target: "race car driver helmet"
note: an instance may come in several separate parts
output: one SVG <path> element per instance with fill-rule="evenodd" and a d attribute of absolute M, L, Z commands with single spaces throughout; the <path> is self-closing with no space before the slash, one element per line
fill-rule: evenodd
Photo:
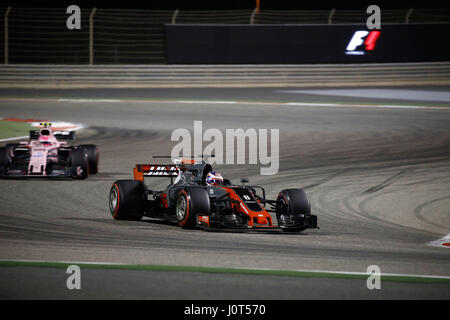
<path fill-rule="evenodd" d="M 220 173 L 214 171 L 210 171 L 207 176 L 206 179 L 206 183 L 209 185 L 218 185 L 222 184 L 224 179 Z"/>
<path fill-rule="evenodd" d="M 38 139 L 40 143 L 46 145 L 51 144 L 49 136 L 50 136 L 50 132 L 46 129 L 42 130 L 41 131 L 39 137 L 39 139 Z"/>

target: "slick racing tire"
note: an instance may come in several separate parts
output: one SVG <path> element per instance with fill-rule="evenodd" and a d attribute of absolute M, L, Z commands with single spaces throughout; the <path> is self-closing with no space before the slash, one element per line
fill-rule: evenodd
<path fill-rule="evenodd" d="M 7 168 L 9 165 L 9 148 L 5 147 L 0 147 L 0 174 L 2 174 L 6 172 Z"/>
<path fill-rule="evenodd" d="M 200 187 L 186 187 L 178 194 L 176 202 L 175 211 L 178 222 L 178 225 L 184 228 L 192 228 L 196 226 L 197 221 L 197 217 L 199 214 L 206 215 L 210 215 L 210 202 L 208 194 L 206 190 Z"/>
<path fill-rule="evenodd" d="M 81 172 L 77 172 L 77 173 L 74 177 L 74 178 L 79 179 L 85 179 L 88 177 L 89 173 L 89 165 L 88 156 L 85 149 L 83 148 L 78 148 L 71 150 L 70 157 L 70 165 L 77 168 L 77 171 L 81 169 Z"/>
<path fill-rule="evenodd" d="M 9 148 L 5 147 L 0 147 L 0 166 L 5 166 L 5 167 L 9 165 Z"/>
<path fill-rule="evenodd" d="M 297 228 L 283 228 L 283 220 L 300 215 L 307 216 L 311 216 L 311 207 L 309 199 L 303 189 L 283 189 L 279 194 L 277 198 L 276 209 L 276 215 L 279 223 L 283 231 L 300 231 L 304 229 L 303 227 Z"/>
<path fill-rule="evenodd" d="M 109 205 L 112 216 L 115 220 L 140 220 L 144 216 L 146 189 L 144 183 L 140 181 L 130 180 L 119 180 L 114 182 L 111 188 L 109 198 Z"/>
<path fill-rule="evenodd" d="M 87 153 L 88 157 L 89 165 L 89 174 L 96 174 L 98 173 L 99 155 L 96 145 L 91 144 L 87 144 L 85 145 L 80 145 L 79 147 L 85 149 Z"/>

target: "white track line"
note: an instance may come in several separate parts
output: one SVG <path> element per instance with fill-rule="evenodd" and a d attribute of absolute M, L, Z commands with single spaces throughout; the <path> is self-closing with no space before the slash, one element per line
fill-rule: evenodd
<path fill-rule="evenodd" d="M 236 104 L 240 102 L 236 101 L 229 101 L 211 100 L 178 100 L 175 102 L 179 103 L 198 104 Z"/>
<path fill-rule="evenodd" d="M 109 102 L 114 103 L 121 102 L 121 100 L 119 99 L 59 99 L 56 101 L 61 102 L 65 102 L 84 103 L 89 103 L 94 102 L 92 103 L 99 102 L 103 103 L 105 102 Z"/>
<path fill-rule="evenodd" d="M 301 269 L 285 270 L 266 268 L 229 268 L 232 269 L 254 270 L 271 271 L 285 271 L 289 272 L 290 271 L 296 272 L 315 273 L 335 274 L 352 275 L 370 275 L 369 273 L 363 272 L 338 271 L 322 270 Z M 392 273 L 381 273 L 381 276 L 395 276 L 408 277 L 429 278 L 446 279 L 450 279 L 450 276 L 427 275 L 412 274 Z"/>
<path fill-rule="evenodd" d="M 172 102 L 190 104 L 238 104 L 261 105 L 278 105 L 301 106 L 326 107 L 346 107 L 367 108 L 400 109 L 441 109 L 445 108 L 450 110 L 450 108 L 442 107 L 413 106 L 411 105 L 374 105 L 352 104 L 326 103 L 314 103 L 292 102 L 258 102 L 236 101 L 226 101 L 204 100 L 178 100 L 176 101 L 163 101 L 166 102 Z"/>
<path fill-rule="evenodd" d="M 342 107 L 365 108 L 401 109 L 437 109 L 450 111 L 450 107 L 411 105 L 399 105 L 367 104 L 354 104 L 336 103 L 290 102 L 271 102 L 249 101 L 236 101 L 232 100 L 228 101 L 220 100 L 174 100 L 130 99 L 127 98 L 123 99 L 72 99 L 38 98 L 33 100 L 32 98 L 0 98 L 0 100 L 9 101 L 51 101 L 62 102 L 85 103 L 174 103 L 197 104 L 227 104 L 260 105 L 282 105 L 301 106 L 324 107 Z"/>
<path fill-rule="evenodd" d="M 0 139 L 0 142 L 12 141 L 14 140 L 25 139 L 29 137 L 30 136 L 21 136 L 17 137 L 12 137 L 8 138 Z"/>
<path fill-rule="evenodd" d="M 293 102 L 289 102 L 285 104 L 287 105 L 302 106 L 312 106 L 310 105 L 317 106 L 325 106 L 327 107 L 332 106 L 340 106 L 340 104 L 328 103 L 307 103 Z"/>
<path fill-rule="evenodd" d="M 341 107 L 364 108 L 371 108 L 394 109 L 433 109 L 450 110 L 448 107 L 428 106 L 401 105 L 378 105 L 366 104 L 368 105 L 360 104 L 351 104 L 329 103 L 320 103 L 286 102 L 260 102 L 238 101 L 232 101 L 198 100 L 182 100 L 170 101 L 166 100 L 164 101 L 156 101 L 154 102 L 169 103 L 175 103 L 198 104 L 244 104 L 253 105 L 282 105 L 295 106 L 299 106 L 326 107 Z M 138 102 L 146 102 L 144 99 Z M 135 102 L 132 100 L 127 100 L 130 102 Z M 153 102 L 148 100 L 147 100 L 147 102 Z"/>
<path fill-rule="evenodd" d="M 364 272 L 355 272 L 339 271 L 321 270 L 299 269 L 289 270 L 266 268 L 257 268 L 235 267 L 224 267 L 227 269 L 241 270 L 270 271 L 293 272 L 316 273 L 332 274 L 355 275 L 369 276 L 371 274 Z M 91 265 L 105 265 L 128 266 L 139 266 L 140 264 L 119 263 L 103 262 L 93 262 L 71 261 L 54 261 L 38 260 L 4 259 L 0 259 L 0 262 L 8 262 L 51 263 Z M 411 277 L 421 278 L 428 279 L 450 279 L 450 276 L 430 275 L 413 274 L 391 273 L 381 273 L 381 276 Z M 202 266 L 183 266 L 173 265 L 173 267 L 196 267 L 203 268 Z M 204 268 L 223 268 L 221 267 L 213 267 L 205 266 Z"/>

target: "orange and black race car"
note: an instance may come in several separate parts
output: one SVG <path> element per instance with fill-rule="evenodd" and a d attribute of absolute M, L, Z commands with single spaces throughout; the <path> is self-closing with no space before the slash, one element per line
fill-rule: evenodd
<path fill-rule="evenodd" d="M 271 229 L 280 227 L 283 231 L 296 232 L 311 228 L 317 228 L 317 217 L 311 214 L 311 208 L 309 200 L 305 192 L 301 189 L 285 189 L 280 191 L 276 200 L 268 200 L 265 196 L 265 190 L 260 186 L 254 186 L 246 185 L 248 179 L 242 179 L 240 185 L 232 184 L 230 180 L 221 178 L 211 181 L 210 177 L 213 172 L 211 165 L 204 161 L 198 162 L 180 159 L 178 164 L 137 164 L 133 170 L 134 180 L 119 180 L 114 182 L 111 188 L 109 198 L 109 207 L 113 218 L 117 220 L 139 220 L 144 216 L 162 219 L 176 223 L 183 228 L 196 228 Z M 171 179 L 170 185 L 163 191 L 150 190 L 144 182 L 144 177 L 166 177 Z M 269 212 L 274 212 L 278 223 L 275 224 Z"/>

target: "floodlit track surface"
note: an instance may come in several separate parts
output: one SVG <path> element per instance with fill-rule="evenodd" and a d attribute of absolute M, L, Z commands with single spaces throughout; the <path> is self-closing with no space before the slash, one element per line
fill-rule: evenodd
<path fill-rule="evenodd" d="M 252 268 L 325 270 L 363 272 L 372 264 L 380 266 L 382 272 L 450 276 L 450 252 L 448 248 L 427 246 L 429 242 L 448 234 L 450 230 L 450 109 L 404 109 L 363 106 L 334 106 L 263 104 L 178 103 L 174 101 L 100 102 L 92 101 L 80 102 L 51 100 L 0 100 L 0 117 L 41 118 L 85 123 L 91 127 L 79 133 L 78 143 L 96 143 L 100 151 L 100 173 L 84 181 L 0 180 L 0 259 L 9 260 L 81 261 L 144 264 Z M 321 229 L 294 234 L 251 232 L 210 232 L 180 229 L 176 226 L 148 219 L 138 222 L 114 221 L 108 211 L 108 193 L 113 180 L 130 178 L 134 164 L 151 161 L 151 155 L 169 154 L 174 142 L 170 142 L 171 131 L 176 128 L 193 129 L 193 120 L 203 120 L 203 128 L 280 128 L 280 173 L 273 176 L 259 176 L 259 166 L 215 166 L 221 173 L 236 182 L 243 176 L 249 177 L 251 182 L 265 187 L 269 197 L 273 198 L 283 188 L 304 187 L 310 197 L 313 211 L 318 217 Z M 314 298 L 353 298 L 360 289 L 350 290 L 354 295 L 331 290 L 324 279 L 316 281 L 317 287 L 306 283 Z M 400 288 L 403 284 L 390 284 L 396 288 L 377 297 L 424 298 L 423 283 Z M 186 280 L 185 286 L 179 295 L 171 294 L 168 288 L 160 298 L 189 298 L 190 280 Z M 230 277 L 230 284 L 217 298 L 231 298 L 240 277 Z M 438 284 L 434 291 L 448 300 L 450 288 L 448 284 Z M 2 90 L 2 96 L 33 97 L 33 91 L 9 92 Z M 0 284 L 3 292 L 11 292 L 10 297 L 20 297 L 20 291 L 7 291 L 11 283 L 3 280 Z M 312 102 L 311 96 L 286 94 L 286 99 Z M 267 290 L 283 290 L 272 277 L 267 277 Z M 117 91 L 96 91 L 96 96 L 117 96 Z M 242 293 L 244 298 L 261 298 L 249 289 Z M 104 273 L 105 279 L 126 271 L 111 270 Z M 51 97 L 68 97 L 67 92 L 52 91 Z M 293 298 L 307 298 L 292 286 Z M 277 88 L 253 99 L 264 100 Z M 360 286 L 365 290 L 365 280 L 345 287 Z M 227 98 L 216 89 L 217 101 Z M 102 290 L 93 293 L 87 297 L 102 297 Z M 15 273 L 5 268 L 0 268 L 2 275 Z M 181 279 L 192 279 L 197 276 L 186 273 Z M 155 187 L 163 188 L 167 182 L 160 180 Z M 235 96 L 245 95 L 245 91 L 235 89 Z M 214 293 L 207 292 L 203 297 L 215 298 Z M 212 98 L 206 89 L 205 95 L 197 98 Z M 344 286 L 353 280 L 338 280 Z M 48 277 L 41 269 L 42 281 Z M 155 298 L 156 291 L 146 297 Z M 257 284 L 264 287 L 263 278 Z"/>

